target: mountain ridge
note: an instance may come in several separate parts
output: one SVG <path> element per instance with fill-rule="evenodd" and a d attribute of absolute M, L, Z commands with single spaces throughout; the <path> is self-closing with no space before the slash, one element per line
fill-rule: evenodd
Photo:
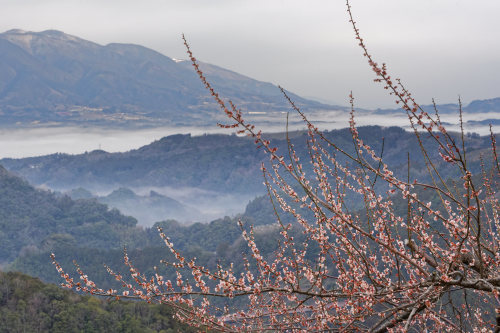
<path fill-rule="evenodd" d="M 233 135 L 213 134 L 198 136 L 187 134 L 177 134 L 168 136 L 127 152 L 111 153 L 96 151 L 75 155 L 61 154 L 15 159 L 9 158 L 1 159 L 0 163 L 8 169 L 21 175 L 33 184 L 47 186 L 52 189 L 61 190 L 73 189 L 81 186 L 93 191 L 100 191 L 125 187 L 135 188 L 148 186 L 177 188 L 196 187 L 206 191 L 259 194 L 265 190 L 262 184 L 261 162 L 266 162 L 266 154 L 256 146 L 251 138 Z M 419 151 L 418 143 L 413 134 L 397 127 L 366 126 L 358 129 L 363 140 L 373 146 L 381 146 L 381 139 L 385 138 L 384 159 L 397 170 L 407 162 L 403 157 L 409 151 Z M 325 136 L 348 150 L 352 149 L 352 138 L 349 129 L 324 131 Z M 467 143 L 471 150 L 470 156 L 477 156 L 481 150 L 490 149 L 489 137 L 471 136 Z M 303 160 L 307 160 L 306 132 L 295 132 L 291 140 Z M 287 143 L 284 133 L 272 135 L 273 144 L 277 146 L 279 152 L 287 153 Z M 437 151 L 431 151 L 437 162 L 441 160 Z"/>
<path fill-rule="evenodd" d="M 35 32 L 14 29 L 0 34 L 0 120 L 3 125 L 30 126 L 44 124 L 66 125 L 71 124 L 146 126 L 190 124 L 191 125 L 212 124 L 223 117 L 191 67 L 190 62 L 176 60 L 141 45 L 112 43 L 102 45 L 54 30 Z M 270 83 L 258 81 L 215 65 L 200 63 L 202 69 L 207 72 L 216 89 L 239 105 L 244 111 L 263 110 L 270 112 L 284 112 L 290 108 L 278 88 Z M 303 108 L 319 110 L 340 108 L 305 99 L 291 93 L 293 99 Z"/>

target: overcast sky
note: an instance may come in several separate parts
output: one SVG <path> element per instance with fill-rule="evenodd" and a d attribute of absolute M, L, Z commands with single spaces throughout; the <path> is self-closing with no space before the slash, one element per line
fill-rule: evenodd
<path fill-rule="evenodd" d="M 354 39 L 343 0 L 68 0 L 0 0 L 0 31 L 16 28 L 34 31 L 56 29 L 102 44 L 114 42 L 142 44 L 173 58 L 186 58 L 180 34 L 185 33 L 197 58 L 238 72 L 257 79 L 278 84 L 305 97 L 316 97 L 343 105 L 347 104 L 349 91 L 353 90 L 358 106 L 373 108 L 394 106 L 382 87 L 372 82 L 373 75 Z M 466 101 L 500 97 L 500 0 L 352 0 L 353 13 L 370 50 L 378 62 L 387 62 L 392 75 L 402 79 L 422 104 L 428 104 L 434 96 L 439 103 L 456 102 L 458 94 Z"/>

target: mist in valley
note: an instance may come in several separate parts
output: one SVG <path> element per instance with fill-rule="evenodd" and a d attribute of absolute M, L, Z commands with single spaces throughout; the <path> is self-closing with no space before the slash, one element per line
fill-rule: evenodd
<path fill-rule="evenodd" d="M 74 189 L 64 188 L 50 189 L 70 196 L 74 199 L 87 199 L 94 198 L 112 208 L 116 208 L 126 215 L 132 216 L 137 219 L 139 226 L 150 227 L 156 222 L 168 220 L 175 220 L 184 225 L 200 222 L 207 223 L 226 216 L 233 217 L 244 212 L 247 204 L 257 196 L 264 194 L 265 189 L 263 184 L 261 193 L 224 193 L 189 187 L 120 187 L 90 186 Z M 117 197 L 116 192 L 133 191 L 134 197 L 128 195 Z"/>
<path fill-rule="evenodd" d="M 219 192 L 193 187 L 180 187 L 128 186 L 124 184 L 103 184 L 95 183 L 89 184 L 81 183 L 80 187 L 91 192 L 92 196 L 127 215 L 135 217 L 141 226 L 149 227 L 159 221 L 174 219 L 183 224 L 199 222 L 206 223 L 225 216 L 234 216 L 244 212 L 249 201 L 266 192 L 263 184 L 261 192 L 235 193 Z M 179 133 L 197 135 L 220 133 L 231 134 L 226 130 L 213 126 L 208 127 L 176 127 L 120 129 L 62 127 L 7 129 L 0 130 L 0 157 L 18 158 L 59 153 L 78 154 L 99 149 L 109 152 L 121 152 L 139 148 L 165 136 Z M 375 125 L 403 127 L 408 130 L 406 116 L 402 111 L 400 115 L 378 113 L 361 110 L 355 117 L 357 126 Z M 333 130 L 347 127 L 349 115 L 346 111 L 315 112 L 308 117 L 322 130 Z M 286 113 L 267 113 L 263 112 L 258 114 L 250 114 L 251 121 L 268 133 L 284 132 L 286 128 Z M 496 113 L 478 113 L 471 115 L 464 113 L 465 131 L 485 135 L 489 134 L 489 122 L 494 124 L 494 130 L 498 127 Z M 449 130 L 459 130 L 458 117 L 456 113 L 446 113 L 441 115 L 441 120 L 446 123 Z M 290 114 L 288 118 L 288 131 L 304 130 L 304 124 L 297 114 Z M 120 189 L 124 186 L 135 193 L 133 198 L 114 196 L 112 192 Z M 76 188 L 47 188 L 63 193 L 68 193 Z M 46 188 L 43 184 L 38 187 Z"/>
<path fill-rule="evenodd" d="M 190 216 L 184 219 L 180 219 L 179 222 L 188 223 L 198 222 L 207 223 L 215 219 L 227 216 L 234 216 L 244 212 L 248 203 L 258 195 L 264 195 L 265 189 L 263 184 L 261 193 L 247 193 L 243 194 L 237 193 L 224 193 L 195 188 L 184 187 L 182 188 L 164 187 L 142 188 L 133 188 L 134 192 L 145 195 L 152 190 L 159 193 L 174 199 L 180 202 L 191 210 Z"/>

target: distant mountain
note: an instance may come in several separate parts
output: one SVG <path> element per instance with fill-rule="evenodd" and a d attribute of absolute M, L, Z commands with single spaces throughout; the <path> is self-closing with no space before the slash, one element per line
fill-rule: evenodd
<path fill-rule="evenodd" d="M 489 99 L 483 100 L 474 100 L 468 104 L 462 106 L 462 110 L 467 113 L 492 113 L 492 120 L 498 120 L 499 116 L 498 115 L 493 115 L 493 113 L 500 113 L 500 97 L 498 98 Z M 451 113 L 458 114 L 459 110 L 459 105 L 451 103 L 449 104 L 440 104 L 436 106 L 440 114 L 446 114 Z M 378 109 L 374 112 L 381 114 L 391 114 L 397 112 L 401 112 L 401 109 Z M 434 105 L 422 105 L 423 109 L 431 114 L 435 113 Z"/>
<path fill-rule="evenodd" d="M 140 225 L 145 226 L 151 226 L 156 222 L 170 219 L 174 219 L 181 222 L 192 221 L 202 215 L 195 208 L 186 206 L 180 202 L 167 196 L 151 190 L 148 195 L 138 195 L 129 188 L 121 187 L 115 190 L 106 196 L 95 196 L 89 191 L 80 187 L 66 193 L 74 199 L 89 199 L 93 198 L 102 203 L 119 210 L 126 215 L 132 216 L 137 219 Z"/>
<path fill-rule="evenodd" d="M 129 44 L 109 44 L 104 46 L 58 31 L 29 32 L 20 30 L 10 30 L 0 34 L 0 123 L 4 126 L 12 125 L 57 124 L 121 126 L 126 125 L 186 125 L 214 124 L 216 119 L 224 119 L 193 70 L 190 62 L 175 60 L 142 46 Z M 216 66 L 202 63 L 202 68 L 222 95 L 233 100 L 245 111 L 282 112 L 290 109 L 277 87 L 269 83 L 261 82 Z M 293 98 L 304 110 L 329 110 L 335 108 L 291 94 Z"/>
<path fill-rule="evenodd" d="M 466 111 L 471 112 L 500 112 L 500 97 L 496 98 L 484 100 L 475 100 L 468 104 L 465 108 Z"/>

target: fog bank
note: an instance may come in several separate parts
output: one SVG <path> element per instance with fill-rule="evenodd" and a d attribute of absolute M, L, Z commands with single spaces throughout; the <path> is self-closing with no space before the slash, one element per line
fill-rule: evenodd
<path fill-rule="evenodd" d="M 0 129 L 0 158 L 18 158 L 59 153 L 77 154 L 100 149 L 110 152 L 119 152 L 139 148 L 163 137 L 174 134 L 187 134 L 198 135 L 216 133 L 230 134 L 232 132 L 215 126 L 204 127 L 169 127 L 138 129 L 113 129 L 95 128 L 61 127 L 11 129 Z M 402 110 L 400 114 L 373 114 L 360 112 L 356 117 L 357 126 L 377 125 L 384 126 L 398 126 L 408 129 L 408 119 Z M 486 113 L 464 114 L 464 122 L 472 121 L 476 123 L 466 123 L 465 130 L 483 135 L 489 135 L 489 123 L 493 123 L 493 129 L 497 133 L 500 116 L 497 112 Z M 339 111 L 332 112 L 321 112 L 310 115 L 310 120 L 323 130 L 333 130 L 347 127 L 349 123 L 349 116 L 347 112 Z M 264 114 L 246 117 L 257 125 L 264 132 L 284 132 L 286 128 L 286 114 Z M 441 114 L 441 120 L 445 123 L 448 130 L 459 130 L 457 114 Z M 289 121 L 289 130 L 296 130 L 305 129 L 305 125 L 295 114 L 291 114 Z"/>

